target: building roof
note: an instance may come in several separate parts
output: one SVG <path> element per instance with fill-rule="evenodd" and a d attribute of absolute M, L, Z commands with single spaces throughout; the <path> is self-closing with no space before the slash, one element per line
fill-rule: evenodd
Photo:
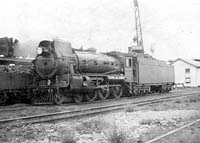
<path fill-rule="evenodd" d="M 198 59 L 183 59 L 179 58 L 175 60 L 170 64 L 173 64 L 178 61 L 180 61 L 185 62 L 185 63 L 195 67 L 198 68 L 200 68 L 200 60 Z"/>

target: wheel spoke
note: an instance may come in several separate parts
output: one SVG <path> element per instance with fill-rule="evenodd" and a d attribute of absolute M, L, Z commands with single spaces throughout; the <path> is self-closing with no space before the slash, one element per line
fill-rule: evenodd
<path fill-rule="evenodd" d="M 6 102 L 7 101 L 7 97 L 6 93 L 1 93 L 0 96 L 0 104 L 2 104 Z"/>
<path fill-rule="evenodd" d="M 106 100 L 104 99 L 108 98 L 109 94 L 109 88 L 100 88 L 102 89 L 98 89 L 98 97 L 102 100 Z"/>
<path fill-rule="evenodd" d="M 116 98 L 120 98 L 122 96 L 123 92 L 121 87 L 112 87 L 112 92 L 111 92 L 115 99 Z"/>
<path fill-rule="evenodd" d="M 82 102 L 83 98 L 83 95 L 81 94 L 76 94 L 75 93 L 74 98 L 75 103 L 79 103 Z"/>
<path fill-rule="evenodd" d="M 93 92 L 95 93 L 88 93 L 85 95 L 86 99 L 86 100 L 90 102 L 95 100 L 97 97 L 97 91 Z"/>
<path fill-rule="evenodd" d="M 63 103 L 65 98 L 64 97 L 64 91 L 63 93 L 61 89 L 59 92 L 60 93 L 55 93 L 54 96 L 54 103 L 58 105 L 62 104 Z"/>

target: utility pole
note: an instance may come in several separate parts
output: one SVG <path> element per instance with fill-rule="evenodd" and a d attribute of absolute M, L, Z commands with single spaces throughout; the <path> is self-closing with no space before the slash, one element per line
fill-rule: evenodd
<path fill-rule="evenodd" d="M 129 46 L 129 52 L 133 52 L 142 53 L 143 55 L 144 51 L 143 43 L 142 32 L 141 23 L 140 19 L 140 15 L 139 8 L 137 0 L 133 0 L 134 4 L 134 8 L 135 20 L 136 32 L 134 37 L 133 40 L 134 46 L 133 44 L 130 48 Z"/>

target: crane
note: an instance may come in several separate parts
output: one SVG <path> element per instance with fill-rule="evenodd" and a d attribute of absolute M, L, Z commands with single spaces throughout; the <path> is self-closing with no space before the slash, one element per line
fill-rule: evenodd
<path fill-rule="evenodd" d="M 133 52 L 142 53 L 143 55 L 144 51 L 143 40 L 142 35 L 142 31 L 140 18 L 140 14 L 139 9 L 138 2 L 137 0 L 133 0 L 134 4 L 134 8 L 135 20 L 135 24 L 136 32 L 134 37 L 133 40 L 134 46 L 133 44 L 130 48 L 129 46 L 129 52 Z"/>

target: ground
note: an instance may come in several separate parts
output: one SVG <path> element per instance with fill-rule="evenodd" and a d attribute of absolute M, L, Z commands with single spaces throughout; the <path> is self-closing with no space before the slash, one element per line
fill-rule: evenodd
<path fill-rule="evenodd" d="M 108 113 L 103 115 L 92 116 L 79 119 L 73 120 L 64 121 L 56 123 L 26 125 L 22 124 L 16 124 L 11 126 L 5 125 L 0 125 L 0 142 L 27 143 L 48 143 L 50 142 L 55 143 L 59 142 L 66 143 L 125 143 L 144 142 L 181 126 L 187 123 L 196 119 L 200 118 L 200 96 L 195 96 L 191 97 L 178 99 L 171 101 L 145 106 L 140 107 L 130 106 L 119 112 Z M 162 142 L 193 142 L 197 143 L 199 137 L 200 129 L 200 124 L 196 124 L 191 127 L 184 130 L 166 139 L 162 140 Z M 189 136 L 190 138 L 185 137 Z"/>

